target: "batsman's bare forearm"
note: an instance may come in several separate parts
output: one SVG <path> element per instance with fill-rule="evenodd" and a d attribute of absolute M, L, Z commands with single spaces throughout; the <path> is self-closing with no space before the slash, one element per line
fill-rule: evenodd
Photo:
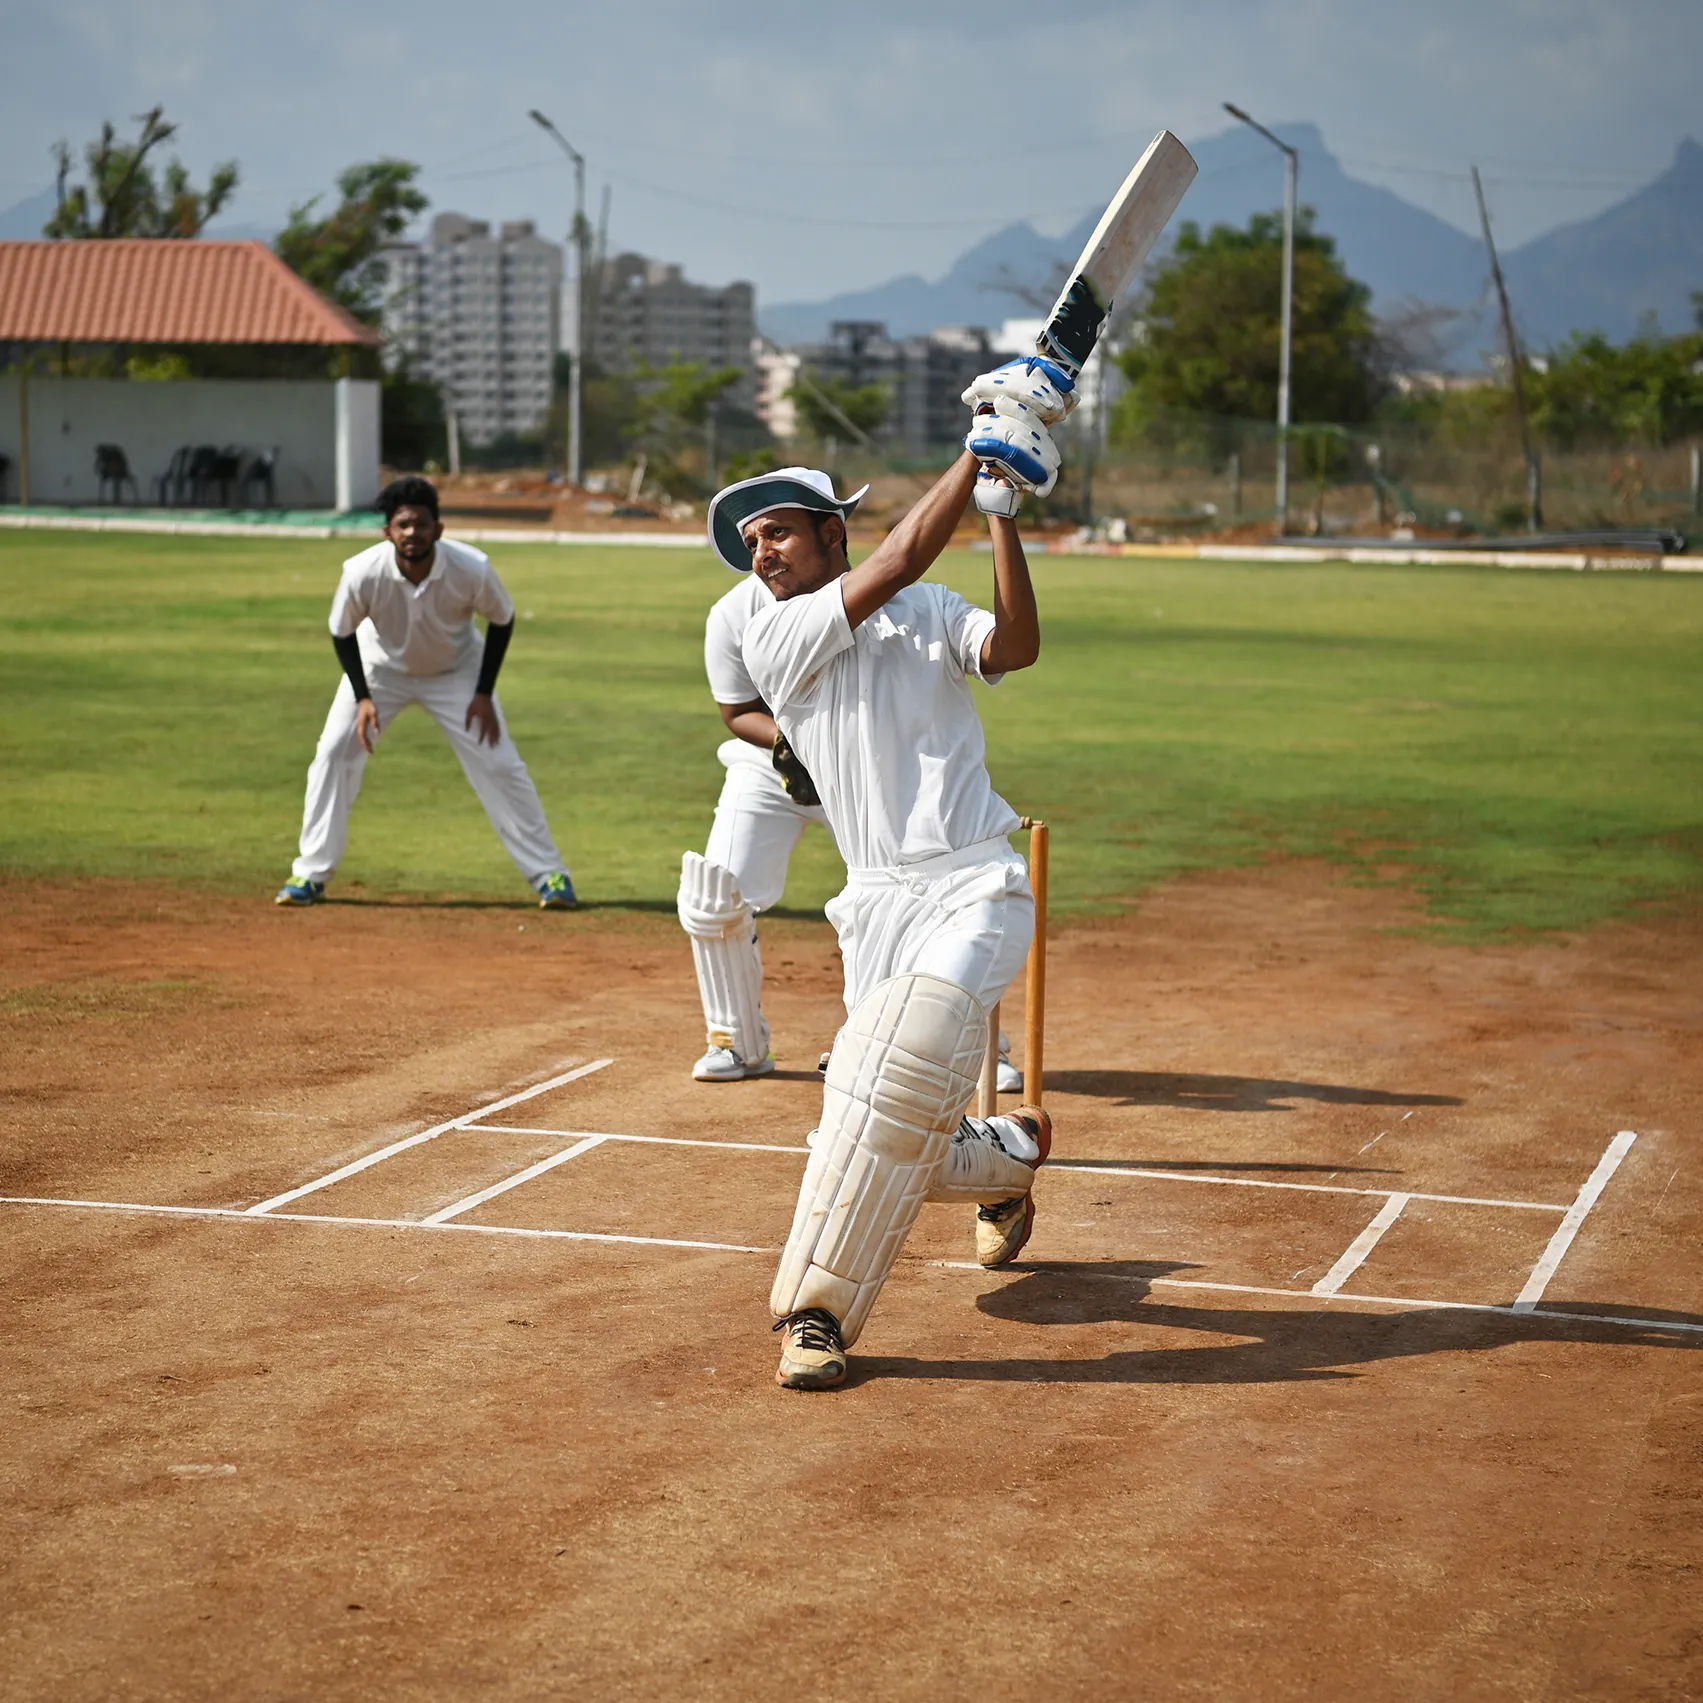
<path fill-rule="evenodd" d="M 966 451 L 892 530 L 868 559 L 849 571 L 842 579 L 842 595 L 848 620 L 854 628 L 880 608 L 899 591 L 921 578 L 949 543 L 972 496 L 979 463 Z"/>
<path fill-rule="evenodd" d="M 725 725 L 737 738 L 766 752 L 771 752 L 780 730 L 766 704 L 761 699 L 736 705 L 718 705 Z"/>
<path fill-rule="evenodd" d="M 981 661 L 984 674 L 1006 673 L 1033 666 L 1040 653 L 1040 625 L 1032 580 L 1015 519 L 997 515 L 988 516 L 994 561 L 994 610 L 996 625 L 982 646 Z"/>

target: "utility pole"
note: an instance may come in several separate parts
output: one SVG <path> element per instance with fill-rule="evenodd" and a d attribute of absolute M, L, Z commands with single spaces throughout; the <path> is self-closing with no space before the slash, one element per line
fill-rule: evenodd
<path fill-rule="evenodd" d="M 1277 428 L 1276 509 L 1280 534 L 1288 532 L 1288 435 L 1290 423 L 1294 253 L 1294 236 L 1298 181 L 1298 152 L 1234 104 L 1225 101 L 1225 110 L 1268 140 L 1285 155 L 1285 181 Z"/>
<path fill-rule="evenodd" d="M 575 169 L 575 211 L 571 238 L 574 254 L 573 318 L 570 345 L 571 369 L 570 373 L 568 481 L 573 487 L 583 486 L 584 473 L 582 425 L 583 371 L 586 342 L 585 328 L 588 286 L 590 229 L 585 213 L 585 158 L 538 109 L 530 109 L 529 116 L 567 153 Z"/>
<path fill-rule="evenodd" d="M 1523 363 L 1515 331 L 1508 294 L 1493 238 L 1478 167 L 1473 164 L 1471 171 L 1484 240 L 1488 253 L 1494 285 L 1497 293 L 1512 387 L 1527 470 L 1528 500 L 1527 531 L 1536 533 L 1542 526 L 1541 468 L 1531 437 L 1523 383 Z"/>

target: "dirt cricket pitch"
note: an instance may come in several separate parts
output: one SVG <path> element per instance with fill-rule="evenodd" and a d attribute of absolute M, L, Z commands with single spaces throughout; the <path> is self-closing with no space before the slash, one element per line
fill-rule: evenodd
<path fill-rule="evenodd" d="M 1005 1274 L 973 1270 L 968 1213 L 928 1207 L 861 1345 L 852 1386 L 828 1396 L 778 1392 L 765 1300 L 819 1093 L 812 1065 L 839 1018 L 837 960 L 825 925 L 775 920 L 764 929 L 780 1075 L 734 1088 L 687 1081 L 700 1038 L 686 944 L 665 915 L 341 902 L 307 914 L 150 886 L 12 884 L 0 889 L 2 1029 L 0 1697 L 66 1699 L 1671 1699 L 1703 1697 L 1703 1056 L 1703 914 L 1676 913 L 1537 944 L 1466 948 L 1415 937 L 1400 896 L 1282 867 L 1191 880 L 1155 894 L 1134 918 L 1058 930 L 1050 968 L 1049 1097 L 1059 1132 L 1028 1257 Z"/>

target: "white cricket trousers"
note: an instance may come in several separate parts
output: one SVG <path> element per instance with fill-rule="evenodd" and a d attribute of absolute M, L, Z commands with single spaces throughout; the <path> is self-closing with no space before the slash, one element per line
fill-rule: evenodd
<path fill-rule="evenodd" d="M 837 931 L 845 975 L 845 1001 L 848 1013 L 881 982 L 903 973 L 932 975 L 958 986 L 991 1012 L 1025 963 L 1034 932 L 1035 909 L 1025 861 L 1004 836 L 923 862 L 889 869 L 849 869 L 847 885 L 824 909 Z"/>
<path fill-rule="evenodd" d="M 783 897 L 791 855 L 809 823 L 827 824 L 821 806 L 802 806 L 790 798 L 768 759 L 744 741 L 726 740 L 716 753 L 727 769 L 704 856 L 706 861 L 731 871 L 745 902 L 757 913 L 771 908 Z"/>
<path fill-rule="evenodd" d="M 380 720 L 380 737 L 399 713 L 416 703 L 440 725 L 506 850 L 533 888 L 566 867 L 552 838 L 535 785 L 514 744 L 497 698 L 492 695 L 503 737 L 495 747 L 479 744 L 476 731 L 463 725 L 477 685 L 478 658 L 467 666 L 442 675 L 418 676 L 367 664 L 368 686 Z M 299 854 L 292 867 L 294 877 L 325 883 L 336 869 L 346 850 L 350 814 L 361 786 L 368 755 L 355 732 L 357 700 L 346 676 L 338 686 L 308 776 Z"/>

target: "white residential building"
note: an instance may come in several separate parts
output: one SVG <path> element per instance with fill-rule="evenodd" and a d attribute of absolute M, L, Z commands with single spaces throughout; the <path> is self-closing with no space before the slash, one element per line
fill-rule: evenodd
<path fill-rule="evenodd" d="M 454 408 L 462 438 L 475 444 L 540 430 L 553 399 L 554 359 L 561 342 L 563 250 L 537 235 L 532 221 L 504 222 L 495 238 L 488 223 L 447 211 L 433 219 L 427 242 L 391 246 L 380 255 L 387 269 L 385 327 L 395 351 L 418 374 L 438 384 L 446 409 Z"/>

